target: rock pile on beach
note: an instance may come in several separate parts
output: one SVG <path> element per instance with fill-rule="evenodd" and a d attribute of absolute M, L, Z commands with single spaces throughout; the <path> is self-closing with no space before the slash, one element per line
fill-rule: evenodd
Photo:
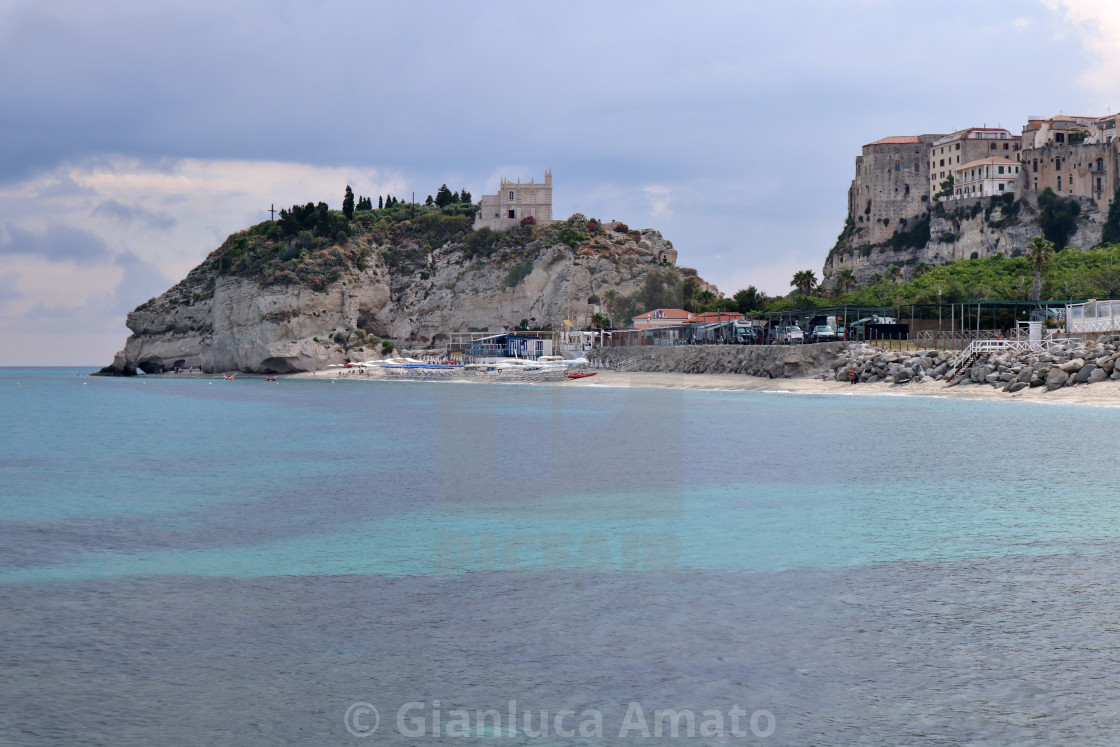
<path fill-rule="evenodd" d="M 853 345 L 829 365 L 830 371 L 821 377 L 842 382 L 870 383 L 881 382 L 896 384 L 927 380 L 947 381 L 949 386 L 966 385 L 986 385 L 1011 394 L 1029 388 L 1044 387 L 1048 391 L 1081 384 L 1090 384 L 1107 380 L 1120 380 L 1120 350 L 1115 341 L 1088 343 L 1072 341 L 1052 345 L 1048 348 L 1024 350 L 1005 350 L 979 354 L 957 366 L 960 351 L 894 351 L 881 349 L 862 344 Z"/>

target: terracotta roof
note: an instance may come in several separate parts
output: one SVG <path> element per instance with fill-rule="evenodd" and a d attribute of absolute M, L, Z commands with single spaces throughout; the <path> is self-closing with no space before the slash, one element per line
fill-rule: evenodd
<path fill-rule="evenodd" d="M 985 164 L 1014 165 L 1019 165 L 1020 162 L 1001 156 L 979 159 L 953 168 L 954 171 Z"/>
<path fill-rule="evenodd" d="M 868 144 L 866 145 L 878 145 L 901 144 L 919 144 L 923 141 L 917 136 L 892 136 L 890 137 L 886 137 Z"/>
<path fill-rule="evenodd" d="M 702 323 L 724 321 L 735 321 L 741 319 L 743 315 L 738 312 L 723 311 L 725 312 L 706 312 L 696 315 L 692 320 L 693 322 Z"/>
<path fill-rule="evenodd" d="M 1021 139 L 1020 135 L 1014 135 L 1004 128 L 970 127 L 950 134 L 939 140 L 934 145 L 951 142 L 962 139 L 967 139 L 968 134 L 974 132 L 1003 132 L 1008 134 L 1009 138 L 999 138 L 1003 140 Z"/>
<path fill-rule="evenodd" d="M 664 318 L 677 319 L 675 318 L 686 319 L 692 317 L 691 313 L 681 309 L 655 309 L 640 315 L 635 316 L 634 319 L 643 319 Z"/>

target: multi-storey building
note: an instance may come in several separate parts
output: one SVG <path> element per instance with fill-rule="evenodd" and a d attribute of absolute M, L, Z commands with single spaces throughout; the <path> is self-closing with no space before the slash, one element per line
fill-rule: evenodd
<path fill-rule="evenodd" d="M 942 183 L 952 174 L 954 169 L 981 159 L 996 157 L 1016 159 L 1021 148 L 1021 138 L 1001 128 L 974 127 L 958 131 L 937 140 L 931 144 L 929 154 L 929 187 L 931 195 L 935 195 L 940 191 Z"/>
<path fill-rule="evenodd" d="M 1022 186 L 1024 191 L 1037 194 L 1048 188 L 1060 195 L 1090 198 L 1107 207 L 1120 183 L 1120 142 L 1116 138 L 1118 114 L 1105 117 L 1054 117 L 1047 119 L 1032 116 L 1024 129 L 1023 140 L 1026 146 L 1020 156 L 1024 171 Z"/>
<path fill-rule="evenodd" d="M 929 175 L 928 149 L 932 142 L 943 137 L 940 133 L 912 136 L 894 136 L 881 139 L 863 146 L 861 155 L 856 158 L 856 173 L 849 191 L 849 218 L 860 243 L 879 243 L 888 239 L 900 228 L 904 228 L 908 221 L 923 214 L 927 210 L 930 193 L 928 189 Z"/>
<path fill-rule="evenodd" d="M 1076 116 L 1060 115 L 1048 118 L 1037 116 L 1028 116 L 1028 123 L 1023 129 L 1022 140 L 1024 150 L 1041 148 L 1046 146 L 1071 144 L 1071 135 L 1073 140 L 1072 144 L 1077 144 L 1082 138 L 1074 133 L 1083 133 L 1087 135 L 1100 118 Z"/>
<path fill-rule="evenodd" d="M 1003 156 L 997 156 L 971 161 L 953 169 L 954 193 L 950 199 L 964 199 L 1006 194 L 1015 192 L 1020 176 L 1021 163 Z"/>
<path fill-rule="evenodd" d="M 481 197 L 480 209 L 472 226 L 476 229 L 486 226 L 494 230 L 506 229 L 520 224 L 523 219 L 531 217 L 539 224 L 552 223 L 552 175 L 550 170 L 546 170 L 543 183 L 535 183 L 532 179 L 527 183 L 515 182 L 502 178 L 499 192 L 495 195 L 485 195 Z"/>

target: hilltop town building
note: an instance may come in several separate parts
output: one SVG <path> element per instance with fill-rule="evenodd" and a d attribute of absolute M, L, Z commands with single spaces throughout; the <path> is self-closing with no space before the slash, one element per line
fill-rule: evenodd
<path fill-rule="evenodd" d="M 953 169 L 954 193 L 950 199 L 963 199 L 1007 194 L 1015 192 L 1020 176 L 1020 163 L 1009 158 L 999 156 L 975 160 Z"/>
<path fill-rule="evenodd" d="M 1021 138 L 1013 135 L 1006 129 L 998 128 L 974 127 L 952 133 L 931 143 L 929 156 L 930 166 L 930 194 L 935 195 L 940 191 L 942 182 L 953 173 L 953 170 L 971 162 L 991 157 L 1017 158 L 1021 147 Z"/>
<path fill-rule="evenodd" d="M 1022 141 L 1029 146 L 1022 151 L 1021 158 L 1024 168 L 1024 189 L 1033 193 L 1038 193 L 1048 188 L 1060 195 L 1090 198 L 1107 207 L 1120 183 L 1120 142 L 1116 138 L 1118 114 L 1105 117 L 1074 117 L 1060 116 L 1047 119 L 1032 116 L 1024 128 Z"/>
<path fill-rule="evenodd" d="M 1033 116 L 1028 117 L 1028 123 L 1023 129 L 1022 141 L 1024 149 L 1033 149 L 1054 145 L 1077 144 L 1081 137 L 1086 136 L 1100 118 L 1094 117 L 1080 117 L 1060 115 L 1048 118 Z M 1074 133 L 1081 133 L 1085 134 L 1080 136 Z"/>
<path fill-rule="evenodd" d="M 859 243 L 875 244 L 887 240 L 900 228 L 905 228 L 907 222 L 925 212 L 929 202 L 929 168 L 928 151 L 931 143 L 943 137 L 940 133 L 914 136 L 892 136 L 864 145 L 860 156 L 856 157 L 856 173 L 849 191 L 849 219 L 852 230 L 858 234 Z"/>
<path fill-rule="evenodd" d="M 499 193 L 495 195 L 485 195 L 481 197 L 480 208 L 473 225 L 476 230 L 484 226 L 497 230 L 504 230 L 520 224 L 523 219 L 531 217 L 539 224 L 552 223 L 552 175 L 550 170 L 546 170 L 543 184 L 531 180 L 527 183 L 515 182 L 502 178 Z"/>

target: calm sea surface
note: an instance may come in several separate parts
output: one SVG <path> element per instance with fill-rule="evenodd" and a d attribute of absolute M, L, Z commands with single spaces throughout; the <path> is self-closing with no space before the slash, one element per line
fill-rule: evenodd
<path fill-rule="evenodd" d="M 859 397 L 510 385 L 86 377 L 82 369 L 0 369 L 0 744 L 409 744 L 471 741 L 498 744 L 1106 744 L 1120 742 L 1120 409 L 898 397 Z"/>

